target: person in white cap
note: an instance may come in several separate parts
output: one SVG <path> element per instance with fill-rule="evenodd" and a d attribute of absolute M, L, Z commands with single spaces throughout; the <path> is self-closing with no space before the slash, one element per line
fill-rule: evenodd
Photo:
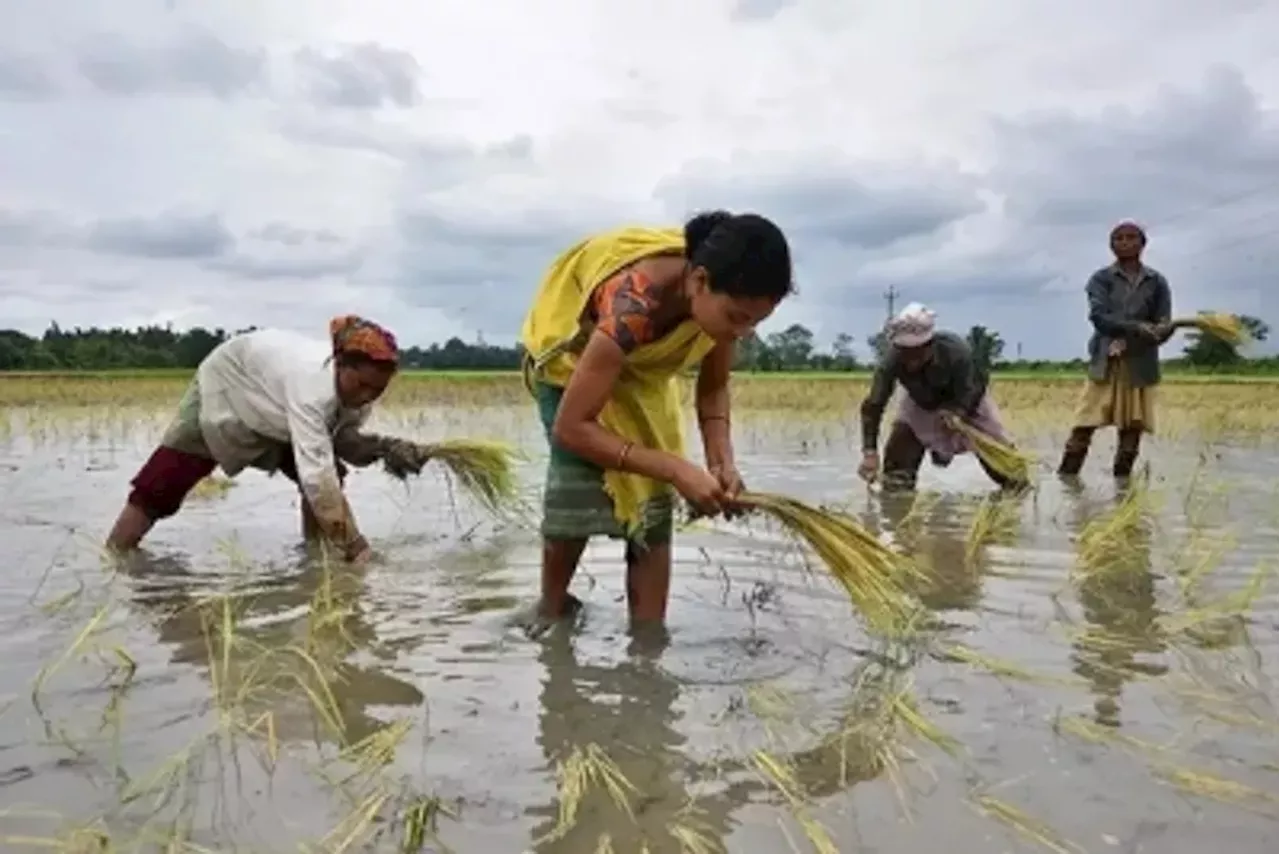
<path fill-rule="evenodd" d="M 969 439 L 946 425 L 946 415 L 958 416 L 996 439 L 1008 442 L 996 408 L 988 393 L 988 373 L 976 360 L 966 340 L 954 333 L 935 330 L 935 314 L 922 304 L 912 302 L 888 322 L 886 329 L 888 348 L 874 374 L 869 394 L 861 404 L 862 458 L 858 474 L 869 482 L 882 474 L 886 487 L 913 489 L 926 450 L 936 465 L 946 467 L 956 455 L 973 450 Z M 883 471 L 878 450 L 879 432 L 883 416 L 895 387 L 900 383 L 905 393 L 884 448 Z M 1021 486 L 999 474 L 979 459 L 988 476 L 1001 487 Z"/>

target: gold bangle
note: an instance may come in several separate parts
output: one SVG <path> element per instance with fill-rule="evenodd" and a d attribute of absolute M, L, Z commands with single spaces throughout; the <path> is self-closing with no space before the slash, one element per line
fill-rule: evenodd
<path fill-rule="evenodd" d="M 711 421 L 719 420 L 728 423 L 729 421 L 729 415 L 727 414 L 714 414 L 698 415 L 698 424 L 704 424 Z"/>
<path fill-rule="evenodd" d="M 634 442 L 626 441 L 621 448 L 618 453 L 615 465 L 615 469 L 620 470 L 624 470 L 624 466 L 627 459 L 634 446 Z"/>

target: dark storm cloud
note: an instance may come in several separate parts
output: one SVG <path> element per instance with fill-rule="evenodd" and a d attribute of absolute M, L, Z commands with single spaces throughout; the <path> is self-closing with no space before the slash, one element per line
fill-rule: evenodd
<path fill-rule="evenodd" d="M 654 190 L 674 223 L 693 210 L 717 207 L 758 210 L 779 222 L 792 242 L 802 303 L 828 334 L 845 327 L 860 341 L 878 326 L 884 310 L 883 293 L 893 285 L 900 305 L 914 298 L 936 307 L 947 324 L 1004 326 L 1007 341 L 1025 341 L 1028 357 L 1078 354 L 1085 331 L 1083 288 L 1090 271 L 1107 262 L 1106 233 L 1117 218 L 1131 215 L 1150 223 L 1153 262 L 1171 278 L 1181 310 L 1215 307 L 1275 318 L 1277 293 L 1277 123 L 1236 74 L 1215 70 L 1195 89 L 1165 92 L 1144 111 L 1105 110 L 1097 115 L 1039 114 L 993 123 L 994 164 L 984 175 L 937 168 L 918 170 L 892 163 L 812 163 L 782 174 L 767 162 L 693 163 Z M 598 211 L 569 216 L 530 211 L 460 220 L 445 208 L 404 211 L 400 287 L 414 303 L 441 308 L 494 335 L 514 335 L 546 264 L 576 238 L 617 224 L 619 212 Z"/>
<path fill-rule="evenodd" d="M 1208 73 L 1200 90 L 1165 90 L 1146 111 L 1112 108 L 1089 120 L 1067 113 L 1034 115 L 995 124 L 996 166 L 991 175 L 993 188 L 1005 195 L 1010 213 L 1031 226 L 1104 228 L 1113 219 L 1130 215 L 1153 225 L 1248 199 L 1263 198 L 1264 210 L 1275 210 L 1277 192 L 1277 125 L 1275 112 L 1265 109 L 1237 71 L 1221 67 Z"/>
<path fill-rule="evenodd" d="M 87 227 L 83 241 L 86 248 L 99 253 L 158 259 L 206 259 L 218 257 L 231 250 L 235 243 L 235 238 L 219 216 L 212 214 L 198 214 L 173 213 L 150 217 L 139 217 L 98 220 Z"/>
<path fill-rule="evenodd" d="M 544 270 L 557 255 L 607 221 L 588 212 L 530 211 L 487 218 L 459 217 L 447 210 L 421 206 L 403 213 L 399 223 L 402 249 L 397 262 L 399 272 L 394 283 L 407 304 L 435 308 L 489 334 L 509 337 L 516 333 Z"/>
<path fill-rule="evenodd" d="M 1277 279 L 1280 272 L 1277 150 L 1280 142 L 1276 111 L 1264 106 L 1236 71 L 1220 68 L 1207 74 L 1198 89 L 1164 91 L 1146 111 L 1113 109 L 1089 119 L 1043 114 L 997 126 L 997 165 L 988 178 L 993 189 L 1005 197 L 1008 212 L 1022 228 L 1016 238 L 1030 249 L 1057 254 L 1059 261 L 1029 272 L 1027 282 L 1007 295 L 1030 304 L 1045 290 L 1070 292 L 1073 311 L 1084 313 L 1082 291 L 1089 271 L 1108 261 L 1107 234 L 1116 221 L 1129 217 L 1143 223 L 1149 234 L 1148 260 L 1171 280 L 1176 314 L 1212 309 L 1251 313 L 1274 325 L 1277 314 Z M 1274 353 L 1275 339 L 1264 346 Z"/>
<path fill-rule="evenodd" d="M 250 281 L 294 279 L 304 280 L 355 273 L 364 263 L 364 250 L 351 246 L 332 230 L 299 228 L 286 223 L 274 222 L 236 235 L 217 213 L 169 212 L 146 217 L 104 218 L 81 223 L 46 212 L 0 210 L 0 247 L 13 253 L 0 258 L 0 269 L 22 259 L 21 250 L 68 249 L 127 259 L 191 262 L 207 270 Z"/>
<path fill-rule="evenodd" d="M 300 75 L 303 97 L 320 106 L 353 109 L 371 109 L 387 106 L 410 108 L 422 101 L 419 83 L 421 70 L 417 60 L 408 52 L 366 43 L 347 46 L 331 51 L 320 51 L 313 48 L 302 48 L 294 54 L 295 72 Z"/>
<path fill-rule="evenodd" d="M 794 172 L 763 178 L 756 177 L 764 163 L 753 159 L 727 171 L 696 161 L 662 182 L 655 191 L 672 216 L 683 218 L 694 211 L 711 208 L 752 210 L 773 218 L 790 234 L 803 235 L 806 240 L 827 243 L 863 252 L 881 250 L 906 240 L 933 235 L 945 227 L 983 209 L 975 186 L 954 173 L 934 182 L 928 173 L 912 174 L 874 163 L 863 166 L 868 177 L 876 178 L 894 170 L 900 175 L 896 181 L 873 184 L 859 174 L 849 174 L 843 164 L 807 164 Z"/>
<path fill-rule="evenodd" d="M 112 35 L 100 35 L 82 44 L 77 54 L 76 65 L 83 78 L 98 91 L 107 94 L 125 96 L 162 93 L 167 94 L 202 93 L 225 99 L 261 90 L 267 85 L 267 56 L 265 50 L 236 47 L 203 30 L 187 30 L 172 40 L 154 44 L 140 44 Z"/>

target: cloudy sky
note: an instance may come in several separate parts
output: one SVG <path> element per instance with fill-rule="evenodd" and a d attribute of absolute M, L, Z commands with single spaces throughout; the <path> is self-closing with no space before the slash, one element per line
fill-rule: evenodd
<path fill-rule="evenodd" d="M 65 326 L 165 322 L 233 327 L 255 324 L 321 330 L 329 314 L 353 310 L 387 322 L 408 343 L 458 336 L 510 342 L 545 263 L 583 234 L 629 222 L 674 223 L 702 208 L 754 209 L 776 220 L 791 238 L 800 294 L 781 309 L 766 331 L 804 322 L 825 342 L 845 330 L 862 342 L 883 320 L 887 287 L 935 307 L 944 326 L 989 325 L 1028 358 L 1079 355 L 1087 335 L 1083 287 L 1089 272 L 1107 261 L 1106 233 L 1117 218 L 1135 217 L 1151 230 L 1149 262 L 1169 276 L 1179 312 L 1214 307 L 1277 319 L 1277 7 L 1274 0 L 1086 0 L 1054 4 L 1007 0 L 693 0 L 622 4 L 594 0 L 399 0 L 59 0 L 7 4 L 0 36 L 0 325 L 39 333 L 53 318 Z"/>

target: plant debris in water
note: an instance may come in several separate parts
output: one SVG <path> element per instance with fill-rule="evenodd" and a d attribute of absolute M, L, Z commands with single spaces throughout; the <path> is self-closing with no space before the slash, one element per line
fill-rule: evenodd
<path fill-rule="evenodd" d="M 418 748 L 408 742 L 418 723 L 410 715 L 358 732 L 343 689 L 356 646 L 350 628 L 357 601 L 337 568 L 325 570 L 300 619 L 284 638 L 255 629 L 250 605 L 255 594 L 239 587 L 195 598 L 167 616 L 191 621 L 197 653 L 189 660 L 208 675 L 208 706 L 191 737 L 149 768 L 129 759 L 124 734 L 137 729 L 132 693 L 148 674 L 149 650 L 133 649 L 117 602 L 89 582 L 40 608 L 52 619 L 79 623 L 33 684 L 31 696 L 51 744 L 77 766 L 93 767 L 107 803 L 99 813 L 71 818 L 47 833 L 5 837 L 16 811 L 0 813 L 0 848 L 87 852 L 235 850 L 249 811 L 234 804 L 259 795 L 239 782 L 240 774 L 273 777 L 282 766 L 300 768 L 323 785 L 322 798 L 338 812 L 326 827 L 307 827 L 301 851 L 448 851 L 439 838 L 440 825 L 464 818 L 457 802 L 391 774 L 392 767 Z M 759 790 L 767 789 L 807 834 L 811 851 L 853 850 L 818 821 L 819 807 L 870 780 L 890 787 L 903 803 L 930 747 L 977 780 L 962 743 L 943 731 L 917 702 L 909 674 L 928 657 L 1031 684 L 1063 681 L 987 655 L 937 632 L 906 583 L 913 566 L 909 536 L 897 536 L 892 550 L 849 515 L 770 494 L 749 494 L 745 500 L 809 546 L 848 593 L 875 648 L 848 686 L 848 705 L 837 722 L 802 689 L 755 685 L 749 708 L 766 737 L 706 771 L 706 780 L 719 781 L 735 767 Z M 1192 730 L 1225 727 L 1274 741 L 1274 687 L 1263 664 L 1245 673 L 1251 622 L 1271 610 L 1276 564 L 1267 556 L 1246 579 L 1213 572 L 1247 548 L 1218 529 L 1227 523 L 1196 522 L 1201 540 L 1177 551 L 1171 573 L 1152 567 L 1153 495 L 1138 480 L 1115 509 L 1083 524 L 1072 578 L 1076 593 L 1095 599 L 1086 640 L 1072 630 L 1073 655 L 1084 649 L 1113 663 L 1101 679 L 1132 680 L 1134 649 L 1162 655 L 1171 673 L 1145 686 L 1179 705 Z M 721 833 L 693 799 L 664 826 L 664 842 L 627 843 L 627 824 L 642 821 L 650 805 L 640 777 L 628 781 L 616 743 L 580 744 L 556 764 L 557 815 L 544 852 L 572 842 L 580 851 L 707 854 L 724 851 Z M 170 404 L 186 380 L 16 379 L 0 383 L 0 434 L 26 436 L 35 446 L 68 437 L 128 437 L 149 406 Z M 1210 768 L 1203 750 L 1194 764 L 1183 758 L 1203 745 L 1192 732 L 1164 738 L 1070 714 L 1054 722 L 1055 731 L 1145 764 L 1153 777 L 1180 793 L 1269 814 L 1277 798 L 1243 770 L 1277 772 L 1273 761 Z M 1275 402 L 1265 384 L 1167 384 L 1162 389 L 1162 435 L 1275 436 Z M 517 494 L 511 447 L 495 442 L 413 443 L 418 468 L 387 468 L 402 478 L 435 459 L 485 506 L 498 509 Z M 505 393 L 502 379 L 469 383 L 408 378 L 392 391 L 392 407 L 408 426 L 425 424 L 415 413 L 441 405 L 479 408 Z M 769 382 L 742 378 L 735 404 L 744 411 L 794 410 L 799 392 L 815 415 L 845 416 L 846 405 L 811 381 Z M 1001 407 L 1022 425 L 1054 426 L 1075 396 L 1071 384 L 1009 381 L 1000 385 Z M 987 791 L 972 802 L 987 817 L 1048 851 L 1078 850 L 1043 822 Z M 51 715 L 64 684 L 80 678 L 87 667 L 109 695 L 83 731 Z M 969 521 L 963 559 L 975 563 L 981 545 L 1013 536 L 1014 511 L 988 502 Z M 1153 575 L 1169 595 L 1146 607 L 1136 596 Z M 901 535 L 930 523 L 921 505 L 899 526 Z M 298 740 L 298 717 L 312 729 L 312 743 Z M 213 479 L 199 489 L 211 498 L 226 490 Z M 610 819 L 602 829 L 587 818 L 602 807 Z M 783 732 L 800 731 L 803 745 L 784 745 Z M 512 379 L 511 401 L 526 404 L 518 379 Z M 1202 316 L 1195 324 L 1211 335 L 1214 321 Z M 575 825 L 583 835 L 582 847 L 566 836 Z M 810 707 L 823 723 L 805 722 Z M 830 442 L 845 442 L 842 426 Z"/>
<path fill-rule="evenodd" d="M 793 498 L 770 493 L 744 492 L 737 499 L 742 507 L 767 515 L 814 551 L 828 571 L 848 594 L 861 616 L 878 632 L 899 632 L 912 621 L 919 608 L 918 602 L 910 595 L 904 583 L 908 575 L 919 573 L 914 565 L 890 549 L 852 518 L 833 509 L 813 507 Z"/>

